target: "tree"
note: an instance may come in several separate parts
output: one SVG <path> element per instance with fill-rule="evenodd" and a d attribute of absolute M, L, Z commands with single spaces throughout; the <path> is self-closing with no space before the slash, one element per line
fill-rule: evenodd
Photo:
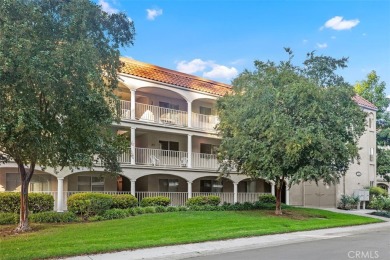
<path fill-rule="evenodd" d="M 3 161 L 13 159 L 18 166 L 21 178 L 21 198 L 20 221 L 17 231 L 29 230 L 28 217 L 28 185 L 37 167 L 44 169 L 51 167 L 57 171 L 65 167 L 85 167 L 92 168 L 97 159 L 103 163 L 106 171 L 119 172 L 120 168 L 117 158 L 123 147 L 121 141 L 110 128 L 113 121 L 119 118 L 116 112 L 117 100 L 112 91 L 117 85 L 117 71 L 120 65 L 118 47 L 133 45 L 134 29 L 133 23 L 123 13 L 109 14 L 101 10 L 101 7 L 88 0 L 3 0 L 0 5 L 0 150 Z"/>
<path fill-rule="evenodd" d="M 390 113 L 386 110 L 390 104 L 390 100 L 385 93 L 386 85 L 384 81 L 380 81 L 380 77 L 376 73 L 375 71 L 371 71 L 367 76 L 367 79 L 360 82 L 357 82 L 354 88 L 356 93 L 372 103 L 378 108 L 377 115 L 376 127 L 377 131 L 377 174 L 381 175 L 385 180 L 390 181 L 390 176 L 386 174 L 390 173 L 390 151 L 385 148 L 390 146 Z"/>
<path fill-rule="evenodd" d="M 286 49 L 290 56 L 290 60 L 277 64 L 270 62 L 255 61 L 255 70 L 251 72 L 247 70 L 240 74 L 233 82 L 233 91 L 218 100 L 217 107 L 220 118 L 218 130 L 222 137 L 222 141 L 218 153 L 222 174 L 228 174 L 234 167 L 239 172 L 254 178 L 263 178 L 274 182 L 276 189 L 276 207 L 275 214 L 282 214 L 281 207 L 281 192 L 284 181 L 288 180 L 289 186 L 304 181 L 322 182 L 334 185 L 347 170 L 350 163 L 359 157 L 357 143 L 364 130 L 365 114 L 352 100 L 354 94 L 353 89 L 339 78 L 331 75 L 328 70 L 334 71 L 338 66 L 332 61 L 330 65 L 326 62 L 321 64 L 321 59 L 314 59 L 319 68 L 311 67 L 310 55 L 303 68 L 292 65 L 292 51 Z M 311 74 L 320 68 L 326 68 L 325 78 L 335 78 L 343 84 L 332 86 L 327 84 L 320 71 Z"/>

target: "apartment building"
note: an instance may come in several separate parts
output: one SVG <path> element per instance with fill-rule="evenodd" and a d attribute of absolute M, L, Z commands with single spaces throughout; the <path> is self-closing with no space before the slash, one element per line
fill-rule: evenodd
<path fill-rule="evenodd" d="M 120 99 L 121 124 L 113 124 L 113 128 L 117 133 L 128 137 L 129 149 L 119 158 L 123 171 L 120 176 L 104 173 L 102 168 L 95 167 L 93 173 L 86 169 L 71 171 L 65 169 L 57 174 L 48 170 L 44 172 L 37 170 L 31 181 L 30 192 L 42 192 L 53 194 L 56 201 L 56 210 L 61 211 L 66 210 L 66 199 L 71 194 L 88 191 L 110 193 L 131 193 L 140 200 L 144 197 L 160 195 L 170 197 L 172 205 L 183 205 L 189 197 L 201 195 L 219 195 L 222 201 L 231 203 L 257 200 L 258 195 L 265 193 L 274 194 L 275 190 L 273 183 L 264 179 L 252 180 L 244 175 L 232 174 L 227 178 L 219 178 L 217 158 L 215 152 L 221 141 L 214 128 L 218 121 L 215 105 L 217 99 L 232 88 L 228 85 L 130 59 L 122 59 L 124 65 L 119 72 L 120 80 L 119 88 L 114 92 Z M 368 129 L 361 139 L 362 157 L 361 163 L 353 165 L 341 184 L 331 187 L 306 183 L 283 189 L 282 199 L 286 204 L 332 207 L 336 206 L 336 200 L 343 194 L 350 194 L 356 189 L 375 184 L 375 116 L 376 108 L 369 102 L 357 96 L 354 101 L 368 113 Z M 0 166 L 0 191 L 20 191 L 20 178 L 16 165 L 11 162 Z"/>

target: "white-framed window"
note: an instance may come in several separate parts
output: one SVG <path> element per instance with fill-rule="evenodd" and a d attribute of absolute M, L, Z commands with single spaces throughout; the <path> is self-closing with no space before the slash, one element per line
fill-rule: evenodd
<path fill-rule="evenodd" d="M 19 189 L 20 189 L 21 183 L 20 174 L 18 173 L 6 173 L 6 182 L 5 191 L 15 191 Z"/>
<path fill-rule="evenodd" d="M 375 123 L 374 121 L 374 117 L 373 113 L 369 113 L 368 118 L 368 126 L 369 130 L 374 130 Z"/>
<path fill-rule="evenodd" d="M 78 176 L 78 191 L 104 191 L 104 177 L 96 176 Z"/>
<path fill-rule="evenodd" d="M 162 192 L 178 192 L 178 189 L 179 183 L 178 179 L 159 179 L 159 191 Z"/>
<path fill-rule="evenodd" d="M 170 109 L 179 110 L 179 105 L 175 104 L 167 103 L 169 102 L 164 102 L 160 101 L 159 103 L 159 107 L 166 108 Z"/>
<path fill-rule="evenodd" d="M 199 109 L 199 113 L 203 115 L 211 115 L 212 110 L 211 109 L 210 107 L 206 107 L 200 106 Z"/>
<path fill-rule="evenodd" d="M 50 191 L 50 180 L 51 176 L 47 175 L 33 175 L 30 182 L 29 190 L 37 192 L 38 191 Z"/>
<path fill-rule="evenodd" d="M 223 183 L 222 181 L 212 180 L 201 180 L 200 183 L 200 192 L 223 192 Z"/>

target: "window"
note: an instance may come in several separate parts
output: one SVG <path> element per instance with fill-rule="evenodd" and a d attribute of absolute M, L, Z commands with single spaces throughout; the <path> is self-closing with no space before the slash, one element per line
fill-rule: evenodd
<path fill-rule="evenodd" d="M 159 107 L 166 108 L 170 109 L 179 110 L 179 105 L 173 104 L 166 102 L 161 102 L 160 100 L 159 105 Z"/>
<path fill-rule="evenodd" d="M 210 180 L 201 180 L 200 183 L 200 192 L 222 192 L 223 190 L 223 185 L 222 181 Z"/>
<path fill-rule="evenodd" d="M 207 115 L 211 115 L 211 108 L 207 107 L 200 106 L 199 111 L 200 109 L 200 114 Z"/>
<path fill-rule="evenodd" d="M 371 112 L 368 117 L 368 126 L 369 130 L 374 130 L 374 116 Z"/>
<path fill-rule="evenodd" d="M 179 142 L 169 141 L 159 141 L 160 147 L 160 149 L 164 150 L 175 151 L 179 151 Z"/>
<path fill-rule="evenodd" d="M 21 184 L 20 175 L 17 173 L 6 173 L 6 184 L 5 191 L 14 191 L 20 188 Z"/>
<path fill-rule="evenodd" d="M 78 176 L 78 191 L 104 191 L 104 179 L 103 177 L 95 176 Z"/>
<path fill-rule="evenodd" d="M 50 191 L 50 176 L 44 175 L 33 175 L 33 176 L 30 182 L 29 190 L 32 191 Z"/>
<path fill-rule="evenodd" d="M 159 191 L 162 192 L 178 192 L 178 189 L 179 183 L 178 179 L 159 179 Z"/>
<path fill-rule="evenodd" d="M 217 145 L 202 143 L 200 145 L 200 153 L 209 154 L 216 154 L 216 152 L 218 147 Z"/>
<path fill-rule="evenodd" d="M 245 184 L 246 184 L 245 191 L 246 192 L 252 193 L 256 192 L 256 181 L 246 181 Z"/>

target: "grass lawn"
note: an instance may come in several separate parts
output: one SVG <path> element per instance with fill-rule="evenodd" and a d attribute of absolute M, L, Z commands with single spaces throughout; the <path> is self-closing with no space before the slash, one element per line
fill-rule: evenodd
<path fill-rule="evenodd" d="M 35 231 L 24 234 L 11 235 L 6 232 L 12 227 L 8 226 L 0 226 L 0 259 L 31 259 L 78 255 L 166 245 L 244 237 L 316 229 L 381 222 L 377 219 L 346 214 L 340 214 L 316 209 L 298 208 L 290 208 L 284 211 L 284 216 L 274 216 L 272 211 L 263 210 L 249 211 L 177 212 L 136 216 L 124 219 L 96 222 L 69 224 L 36 224 L 32 225 Z"/>

